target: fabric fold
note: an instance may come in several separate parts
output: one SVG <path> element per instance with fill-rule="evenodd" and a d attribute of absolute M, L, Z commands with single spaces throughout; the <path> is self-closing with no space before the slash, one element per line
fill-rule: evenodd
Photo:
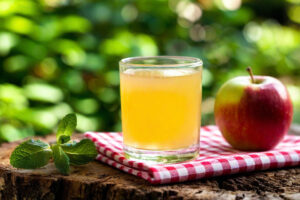
<path fill-rule="evenodd" d="M 216 126 L 206 126 L 201 128 L 200 139 L 200 154 L 196 159 L 180 163 L 170 164 L 150 164 L 146 162 L 139 162 L 125 159 L 122 148 L 122 133 L 116 132 L 85 132 L 85 137 L 90 139 L 95 143 L 99 153 L 96 159 L 111 166 L 133 175 L 143 178 L 153 184 L 163 184 L 181 182 L 204 178 L 255 171 L 285 167 L 290 166 L 295 166 L 300 164 L 300 136 L 287 135 L 279 145 L 273 150 L 261 152 L 244 152 L 233 149 L 224 139 Z"/>

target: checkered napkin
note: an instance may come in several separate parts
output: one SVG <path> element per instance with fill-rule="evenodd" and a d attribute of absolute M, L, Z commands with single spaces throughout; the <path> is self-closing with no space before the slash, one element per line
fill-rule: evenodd
<path fill-rule="evenodd" d="M 174 164 L 151 164 L 140 162 L 132 161 L 125 158 L 122 151 L 122 134 L 114 132 L 88 132 L 83 135 L 95 142 L 99 153 L 97 157 L 97 160 L 112 166 L 126 172 L 142 178 L 154 184 L 162 184 L 180 182 L 208 177 L 254 171 L 291 166 L 300 165 L 300 136 L 287 135 L 283 141 L 273 150 L 262 152 L 243 152 L 232 149 L 224 139 L 216 126 L 207 126 L 201 128 L 200 141 L 200 154 L 195 160 Z"/>

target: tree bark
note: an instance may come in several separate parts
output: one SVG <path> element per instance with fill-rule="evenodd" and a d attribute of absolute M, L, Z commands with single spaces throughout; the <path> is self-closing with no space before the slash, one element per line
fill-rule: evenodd
<path fill-rule="evenodd" d="M 109 166 L 96 162 L 92 162 L 86 165 L 77 167 L 71 167 L 71 175 L 65 176 L 59 174 L 52 163 L 40 169 L 34 170 L 25 170 L 12 168 L 9 163 L 9 157 L 14 148 L 21 142 L 18 142 L 2 144 L 0 148 L 0 199 L 6 200 L 15 199 L 41 199 L 45 200 L 64 199 L 90 199 L 117 200 L 123 200 L 178 199 L 205 199 L 209 200 L 213 199 L 220 200 L 234 199 L 238 200 L 245 199 L 300 199 L 300 167 L 288 168 L 277 170 L 258 172 L 205 179 L 183 183 L 167 185 L 157 186 L 152 185 L 142 179 L 122 172 Z M 55 137 L 52 135 L 40 139 L 49 142 L 55 141 Z M 83 136 L 76 136 L 77 138 Z"/>

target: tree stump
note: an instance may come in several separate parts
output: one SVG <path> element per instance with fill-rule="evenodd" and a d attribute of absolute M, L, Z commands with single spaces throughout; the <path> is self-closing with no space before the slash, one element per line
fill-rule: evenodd
<path fill-rule="evenodd" d="M 71 175 L 65 176 L 59 174 L 52 163 L 40 169 L 34 170 L 28 170 L 16 169 L 10 166 L 9 161 L 9 157 L 14 148 L 21 142 L 18 142 L 2 144 L 0 148 L 0 199 L 4 200 L 9 199 L 41 199 L 45 200 L 60 199 L 84 199 L 123 200 L 178 199 L 214 199 L 218 200 L 225 199 L 234 199 L 238 200 L 245 199 L 300 199 L 300 167 L 266 171 L 212 178 L 176 184 L 156 186 L 152 185 L 140 178 L 130 175 L 106 165 L 98 162 L 93 162 L 83 166 L 75 167 L 71 167 Z M 52 135 L 40 139 L 48 142 L 55 141 L 55 137 Z M 79 138 L 83 136 L 75 136 Z"/>

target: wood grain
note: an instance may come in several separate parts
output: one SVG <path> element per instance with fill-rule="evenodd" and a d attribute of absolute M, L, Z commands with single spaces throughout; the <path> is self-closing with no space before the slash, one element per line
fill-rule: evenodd
<path fill-rule="evenodd" d="M 92 199 L 115 200 L 125 200 L 178 199 L 184 199 L 229 200 L 233 199 L 238 200 L 245 199 L 270 199 L 295 200 L 300 199 L 300 167 L 290 168 L 260 172 L 219 177 L 169 185 L 154 186 L 143 180 L 134 176 L 130 175 L 98 162 L 93 162 L 83 166 L 77 167 L 71 167 L 71 175 L 67 176 L 60 175 L 56 170 L 52 162 L 46 166 L 37 170 L 27 170 L 15 169 L 9 165 L 9 157 L 12 151 L 20 141 L 18 142 L 2 144 L 0 148 L 0 199 L 6 200 L 15 199 L 40 199 L 44 200 L 65 199 Z M 49 142 L 55 141 L 55 137 L 52 135 L 40 139 Z M 77 138 L 83 137 L 77 134 Z"/>

